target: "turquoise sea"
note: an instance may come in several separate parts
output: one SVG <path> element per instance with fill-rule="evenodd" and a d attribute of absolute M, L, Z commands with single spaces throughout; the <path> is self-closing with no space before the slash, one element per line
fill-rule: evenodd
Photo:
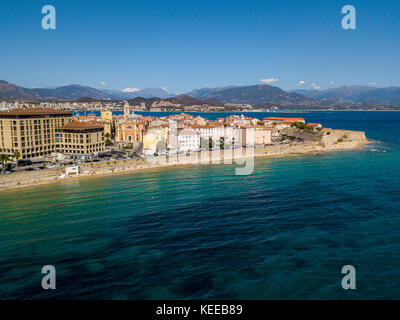
<path fill-rule="evenodd" d="M 271 159 L 256 159 L 254 174 L 247 176 L 235 176 L 235 165 L 201 165 L 148 171 L 47 185 L 0 193 L 0 299 L 369 299 L 400 299 L 400 139 L 400 112 L 308 112 L 283 114 L 287 116 L 305 117 L 309 122 L 322 122 L 326 127 L 363 130 L 372 141 L 365 150 L 349 151 Z M 57 290 L 41 290 L 41 267 L 54 264 L 57 272 Z M 356 290 L 343 290 L 341 269 L 345 264 L 356 267 Z M 204 115 L 210 120 L 222 116 L 216 113 Z M 262 118 L 269 115 L 257 113 L 255 117 Z"/>

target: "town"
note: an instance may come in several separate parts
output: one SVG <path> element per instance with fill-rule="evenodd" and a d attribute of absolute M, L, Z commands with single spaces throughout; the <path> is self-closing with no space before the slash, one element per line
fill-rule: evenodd
<path fill-rule="evenodd" d="M 33 163 L 61 163 L 73 161 L 90 161 L 102 159 L 119 158 L 138 156 L 149 156 L 178 153 L 196 152 L 200 150 L 209 150 L 245 147 L 259 147 L 289 141 L 291 137 L 281 134 L 281 130 L 295 125 L 302 126 L 310 131 L 323 129 L 321 124 L 310 123 L 306 125 L 304 118 L 283 118 L 269 117 L 261 120 L 237 115 L 231 115 L 226 118 L 219 118 L 215 121 L 210 121 L 200 116 L 193 116 L 185 113 L 161 117 L 153 117 L 136 114 L 132 111 L 133 107 L 126 103 L 123 109 L 124 113 L 117 116 L 113 115 L 112 110 L 102 110 L 100 116 L 72 114 L 71 112 L 52 108 L 18 108 L 0 112 L 0 147 L 2 156 L 3 170 Z"/>
<path fill-rule="evenodd" d="M 136 170 L 186 164 L 228 164 L 241 158 L 249 159 L 254 157 L 279 156 L 357 148 L 367 141 L 364 132 L 325 128 L 319 123 L 309 123 L 303 118 L 269 116 L 262 119 L 233 113 L 226 113 L 226 117 L 209 120 L 197 114 L 179 113 L 170 113 L 158 117 L 136 113 L 137 107 L 125 102 L 121 111 L 103 109 L 97 113 L 86 113 L 52 108 L 19 106 L 0 111 L 0 190 L 49 182 L 70 177 L 111 174 Z M 254 167 L 254 161 L 250 163 L 246 159 L 244 170 L 235 174 L 252 174 Z"/>

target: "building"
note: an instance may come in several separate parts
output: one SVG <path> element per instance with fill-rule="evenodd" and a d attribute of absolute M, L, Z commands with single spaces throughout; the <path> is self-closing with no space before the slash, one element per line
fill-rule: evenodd
<path fill-rule="evenodd" d="M 178 151 L 181 152 L 195 151 L 199 150 L 200 144 L 200 134 L 191 129 L 184 129 L 179 131 L 178 132 L 177 142 L 178 144 Z"/>
<path fill-rule="evenodd" d="M 143 141 L 143 152 L 147 155 L 153 155 L 153 154 L 162 152 L 166 151 L 167 147 L 167 140 L 166 138 L 164 129 L 160 126 L 161 127 L 155 127 L 151 128 L 144 134 Z"/>
<path fill-rule="evenodd" d="M 272 143 L 272 134 L 271 130 L 263 126 L 253 125 L 249 125 L 245 126 L 241 127 L 242 138 L 241 136 L 242 145 L 247 147 L 262 146 L 267 145 Z"/>
<path fill-rule="evenodd" d="M 88 122 L 71 121 L 62 126 L 56 128 L 56 152 L 62 153 L 78 159 L 88 159 L 105 150 L 104 127 L 101 125 Z"/>
<path fill-rule="evenodd" d="M 131 143 L 136 142 L 142 142 L 144 133 L 147 128 L 147 123 L 143 121 L 131 119 L 127 119 L 123 118 L 118 120 L 116 124 L 115 142 L 120 142 Z"/>
<path fill-rule="evenodd" d="M 66 111 L 47 108 L 28 108 L 26 109 L 20 108 L 7 111 L 0 111 L 0 147 L 1 151 L 11 157 L 18 151 L 22 159 L 39 158 L 49 155 L 55 151 L 55 134 L 56 128 L 64 125 L 72 120 L 72 114 Z"/>
<path fill-rule="evenodd" d="M 138 142 L 143 142 L 143 136 L 148 127 L 148 122 L 145 118 L 135 114 L 134 113 L 131 106 L 127 103 L 125 103 L 123 116 L 119 116 L 115 123 L 115 142 L 129 143 Z M 150 121 L 154 119 L 151 117 Z"/>
<path fill-rule="evenodd" d="M 113 115 L 111 110 L 105 109 L 101 111 L 101 120 L 97 122 L 104 126 L 104 131 L 105 135 L 109 134 L 111 138 L 113 136 L 115 131 L 114 124 L 114 120 Z"/>

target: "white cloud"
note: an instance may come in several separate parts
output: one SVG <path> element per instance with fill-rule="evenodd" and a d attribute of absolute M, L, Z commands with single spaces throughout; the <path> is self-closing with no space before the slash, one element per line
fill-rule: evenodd
<path fill-rule="evenodd" d="M 368 83 L 370 84 L 368 85 L 372 85 L 372 86 L 376 85 L 376 82 L 373 81 Z"/>
<path fill-rule="evenodd" d="M 320 89 L 321 87 L 322 86 L 315 84 L 317 83 L 311 83 L 310 86 L 314 89 Z"/>
<path fill-rule="evenodd" d="M 162 89 L 167 92 L 169 91 L 164 87 L 161 87 L 161 89 Z"/>
<path fill-rule="evenodd" d="M 101 85 L 106 86 L 108 84 L 104 81 L 100 82 Z"/>
<path fill-rule="evenodd" d="M 315 89 L 317 90 L 321 88 L 321 86 L 313 82 L 311 82 L 307 80 L 300 80 L 297 85 L 298 86 L 304 87 L 310 89 Z"/>
<path fill-rule="evenodd" d="M 276 78 L 267 78 L 265 79 L 260 79 L 260 83 L 261 82 L 265 84 L 269 84 L 274 83 L 280 80 Z"/>
<path fill-rule="evenodd" d="M 125 93 L 130 93 L 140 91 L 140 89 L 136 88 L 126 88 L 122 90 L 121 91 Z"/>
<path fill-rule="evenodd" d="M 330 81 L 329 83 L 330 85 L 334 85 L 335 83 L 335 81 Z"/>

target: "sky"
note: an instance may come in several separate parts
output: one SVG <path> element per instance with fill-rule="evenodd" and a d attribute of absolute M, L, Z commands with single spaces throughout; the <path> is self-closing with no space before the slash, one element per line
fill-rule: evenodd
<path fill-rule="evenodd" d="M 169 1 L 143 0 L 80 0 L 0 0 L 0 79 L 28 88 L 61 86 L 71 84 L 79 84 L 103 89 L 130 90 L 152 87 L 164 87 L 172 93 L 185 93 L 197 88 L 236 85 L 272 84 L 286 90 L 301 89 L 326 89 L 343 85 L 400 86 L 400 1 L 341 0 L 280 0 L 244 0 L 240 1 L 200 0 Z M 42 9 L 43 5 L 53 5 L 56 10 L 56 30 L 46 30 L 42 29 Z M 341 22 L 344 16 L 341 12 L 343 5 L 353 5 L 356 10 L 356 30 L 343 30 Z"/>

